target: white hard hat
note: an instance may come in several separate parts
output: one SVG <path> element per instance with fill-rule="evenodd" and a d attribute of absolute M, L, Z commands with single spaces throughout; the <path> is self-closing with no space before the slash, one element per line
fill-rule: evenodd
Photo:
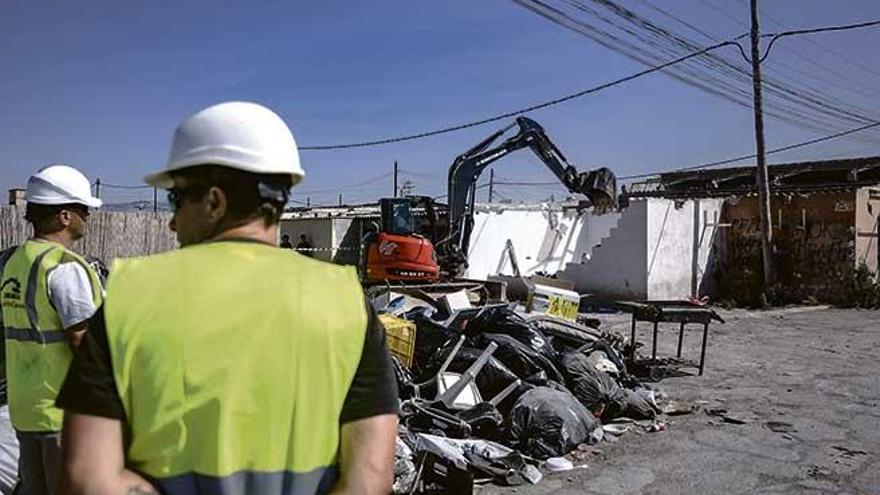
<path fill-rule="evenodd" d="M 193 115 L 182 122 L 175 132 L 167 165 L 164 170 L 145 177 L 146 182 L 155 187 L 170 188 L 174 184 L 169 172 L 199 165 L 218 165 L 260 174 L 290 174 L 294 185 L 305 175 L 299 160 L 297 145 L 289 128 L 279 116 L 267 108 L 258 104 L 246 102 L 226 102 L 209 107 Z"/>
<path fill-rule="evenodd" d="M 73 167 L 58 164 L 45 167 L 29 178 L 26 194 L 27 203 L 46 205 L 57 205 L 75 203 L 81 204 L 91 208 L 97 208 L 102 205 L 102 201 L 92 195 L 90 182 L 83 174 Z"/>

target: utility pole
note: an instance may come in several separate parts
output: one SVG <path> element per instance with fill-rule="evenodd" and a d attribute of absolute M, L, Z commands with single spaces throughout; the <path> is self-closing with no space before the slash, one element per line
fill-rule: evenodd
<path fill-rule="evenodd" d="M 95 196 L 100 199 L 100 192 L 101 182 L 100 178 L 96 178 L 95 185 Z"/>
<path fill-rule="evenodd" d="M 393 197 L 396 198 L 398 197 L 398 163 L 395 159 L 393 169 Z"/>
<path fill-rule="evenodd" d="M 306 207 L 310 207 L 310 197 L 307 196 L 306 199 Z"/>
<path fill-rule="evenodd" d="M 494 168 L 490 169 L 489 187 L 488 198 L 488 202 L 491 203 L 493 202 L 494 176 Z"/>
<path fill-rule="evenodd" d="M 338 196 L 338 206 L 342 207 L 341 206 L 343 205 L 343 197 L 342 193 L 339 193 Z"/>
<path fill-rule="evenodd" d="M 158 194 L 157 189 L 155 186 L 153 189 L 153 212 L 157 214 L 158 208 L 158 204 L 157 206 L 158 198 Z"/>
<path fill-rule="evenodd" d="M 764 294 L 774 281 L 773 260 L 772 229 L 770 209 L 770 197 L 768 173 L 765 157 L 764 128 L 763 124 L 761 79 L 760 64 L 759 29 L 757 0 L 750 0 L 751 14 L 751 55 L 753 83 L 754 111 L 757 168 L 756 175 L 756 182 L 758 187 L 764 282 Z"/>

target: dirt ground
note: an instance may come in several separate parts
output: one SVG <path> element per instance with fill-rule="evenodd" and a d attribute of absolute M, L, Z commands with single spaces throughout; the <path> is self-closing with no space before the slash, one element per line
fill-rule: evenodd
<path fill-rule="evenodd" d="M 711 327 L 704 375 L 666 378 L 659 384 L 670 397 L 701 405 L 702 411 L 667 418 L 668 430 L 655 433 L 627 432 L 615 443 L 601 443 L 591 447 L 586 468 L 548 475 L 537 485 L 508 488 L 485 486 L 479 494 L 509 493 L 524 494 L 821 494 L 880 494 L 880 311 L 796 308 L 764 312 L 731 311 L 722 313 L 728 323 Z M 674 356 L 678 325 L 661 326 L 658 356 Z M 685 334 L 685 357 L 699 357 L 699 332 L 696 327 Z M 711 408 L 723 408 L 746 424 L 731 424 L 705 412 Z M 628 333 L 628 324 L 621 315 L 604 317 L 606 327 Z M 649 339 L 648 323 L 640 331 L 639 341 Z"/>

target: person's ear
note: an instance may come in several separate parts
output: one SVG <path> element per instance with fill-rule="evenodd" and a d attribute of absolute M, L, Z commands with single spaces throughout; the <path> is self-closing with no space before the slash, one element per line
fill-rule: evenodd
<path fill-rule="evenodd" d="M 217 223 L 225 216 L 227 209 L 227 198 L 225 192 L 221 189 L 213 185 L 208 191 L 204 202 L 207 216 L 212 223 Z"/>

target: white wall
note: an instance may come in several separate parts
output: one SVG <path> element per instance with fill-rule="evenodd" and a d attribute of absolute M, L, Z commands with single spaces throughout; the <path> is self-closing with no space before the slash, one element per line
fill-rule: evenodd
<path fill-rule="evenodd" d="M 697 293 L 705 273 L 715 231 L 714 224 L 724 200 L 714 199 L 691 200 L 679 202 L 662 199 L 649 199 L 648 204 L 647 241 L 647 260 L 648 294 L 650 299 L 660 300 L 667 299 L 682 299 Z"/>
<path fill-rule="evenodd" d="M 699 294 L 709 263 L 723 199 L 690 200 L 678 202 L 664 199 L 654 198 L 633 202 L 623 212 L 618 224 L 593 252 L 590 260 L 585 263 L 572 262 L 558 276 L 574 282 L 578 291 L 612 297 L 655 300 L 684 299 L 693 294 Z"/>
<path fill-rule="evenodd" d="M 497 274 L 514 274 L 505 247 L 508 238 L 512 241 L 521 273 L 526 276 L 539 271 L 555 273 L 573 260 L 580 260 L 583 254 L 589 255 L 592 250 L 616 223 L 617 214 L 597 216 L 588 212 L 578 213 L 575 209 L 563 210 L 545 208 L 517 209 L 483 206 L 475 215 L 475 222 L 469 249 L 469 268 L 465 276 L 478 279 Z"/>

